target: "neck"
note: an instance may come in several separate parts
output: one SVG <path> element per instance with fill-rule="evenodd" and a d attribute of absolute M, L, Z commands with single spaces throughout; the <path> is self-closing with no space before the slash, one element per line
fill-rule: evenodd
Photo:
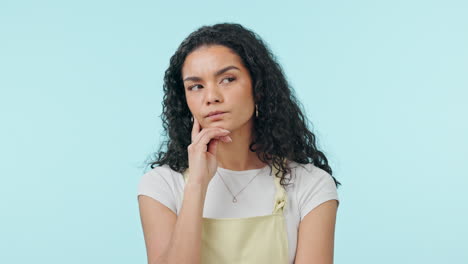
<path fill-rule="evenodd" d="M 220 141 L 218 142 L 217 151 L 217 155 L 218 167 L 230 170 L 239 171 L 257 169 L 262 168 L 267 165 L 258 158 L 255 152 L 250 151 L 249 146 L 252 140 L 251 126 L 245 126 L 231 132 L 229 135 L 233 141 L 228 143 Z"/>

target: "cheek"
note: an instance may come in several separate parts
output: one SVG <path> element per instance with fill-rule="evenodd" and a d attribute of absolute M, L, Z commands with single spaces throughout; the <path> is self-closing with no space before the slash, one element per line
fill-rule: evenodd
<path fill-rule="evenodd" d="M 254 110 L 255 106 L 253 101 L 253 97 L 249 94 L 245 94 L 247 95 L 239 96 L 236 101 L 237 102 L 232 102 L 236 105 L 235 109 L 237 110 L 237 115 L 243 119 L 247 118 L 248 120 L 252 114 Z"/>
<path fill-rule="evenodd" d="M 231 90 L 232 92 L 231 96 L 237 101 L 241 101 L 244 103 L 248 103 L 253 102 L 253 92 L 250 84 L 245 80 L 243 80 L 238 83 L 235 88 Z"/>
<path fill-rule="evenodd" d="M 191 113 L 196 116 L 199 114 L 198 111 L 197 104 L 194 100 L 194 98 L 186 97 L 187 103 L 187 105 Z"/>

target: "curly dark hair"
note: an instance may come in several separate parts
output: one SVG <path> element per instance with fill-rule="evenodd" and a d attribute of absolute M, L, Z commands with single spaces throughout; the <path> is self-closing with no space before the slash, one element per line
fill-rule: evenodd
<path fill-rule="evenodd" d="M 149 163 L 152 168 L 166 164 L 175 171 L 182 173 L 188 168 L 188 147 L 191 143 L 191 132 L 193 124 L 190 111 L 187 104 L 182 80 L 181 71 L 184 62 L 189 53 L 202 46 L 221 45 L 229 48 L 239 56 L 244 65 L 249 71 L 251 77 L 255 103 L 258 105 L 258 117 L 254 122 L 253 140 L 249 146 L 250 151 L 255 152 L 259 159 L 270 167 L 274 166 L 278 169 L 277 178 L 281 174 L 281 182 L 283 186 L 288 185 L 290 178 L 285 180 L 285 175 L 291 172 L 286 161 L 294 161 L 300 164 L 312 163 L 332 175 L 332 171 L 323 152 L 319 151 L 316 146 L 315 136 L 307 127 L 308 118 L 301 111 L 302 107 L 292 92 L 281 67 L 267 45 L 257 34 L 239 24 L 233 23 L 221 23 L 210 26 L 202 26 L 185 38 L 171 58 L 169 66 L 165 72 L 163 89 L 164 91 L 162 120 L 165 134 L 170 139 L 162 141 L 158 152 L 154 154 L 155 160 Z M 336 187 L 342 184 L 333 177 Z"/>

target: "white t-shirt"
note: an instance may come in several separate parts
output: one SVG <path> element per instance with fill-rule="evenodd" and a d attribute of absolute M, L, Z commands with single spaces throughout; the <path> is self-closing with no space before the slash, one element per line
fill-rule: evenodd
<path fill-rule="evenodd" d="M 269 166 L 265 166 L 265 168 L 241 171 L 233 171 L 219 167 L 217 172 L 209 183 L 204 206 L 203 217 L 214 218 L 241 218 L 273 214 L 274 196 L 276 191 L 273 177 L 269 175 L 270 171 Z M 297 244 L 297 238 L 300 221 L 313 209 L 324 202 L 333 199 L 339 201 L 337 190 L 334 182 L 330 174 L 312 164 L 301 164 L 290 161 L 292 178 L 288 173 L 287 178 L 291 177 L 290 185 L 285 188 L 288 195 L 288 201 L 284 213 L 288 237 L 290 263 L 294 263 Z M 143 174 L 138 185 L 138 195 L 146 195 L 162 203 L 178 215 L 182 205 L 185 183 L 182 174 L 173 170 L 167 165 L 161 165 Z M 219 174 L 234 195 L 237 195 L 237 203 L 232 202 L 233 197 L 224 184 Z M 250 184 L 247 183 L 256 176 Z M 238 194 L 245 186 L 247 186 L 243 191 Z"/>

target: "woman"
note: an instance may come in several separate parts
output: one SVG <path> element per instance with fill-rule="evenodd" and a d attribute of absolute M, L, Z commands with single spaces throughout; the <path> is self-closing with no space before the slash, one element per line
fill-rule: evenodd
<path fill-rule="evenodd" d="M 329 263 L 333 263 L 334 234 L 338 202 L 337 188 L 340 184 L 333 176 L 325 155 L 317 149 L 314 135 L 307 127 L 307 121 L 289 87 L 283 72 L 266 45 L 257 34 L 238 24 L 223 23 L 199 28 L 185 39 L 172 57 L 164 78 L 163 125 L 170 139 L 163 143 L 155 161 L 151 161 L 151 170 L 144 174 L 138 186 L 138 197 L 140 213 L 149 263 Z"/>

